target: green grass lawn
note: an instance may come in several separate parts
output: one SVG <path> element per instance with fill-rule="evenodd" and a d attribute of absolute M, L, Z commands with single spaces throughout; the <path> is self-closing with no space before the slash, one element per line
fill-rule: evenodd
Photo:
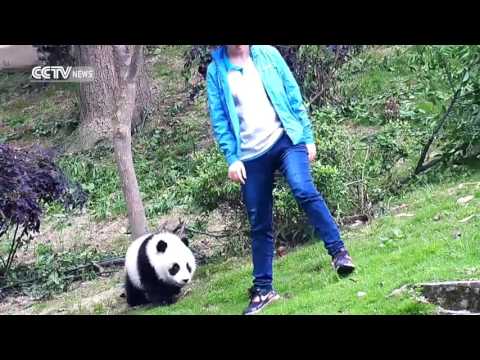
<path fill-rule="evenodd" d="M 387 296 L 394 290 L 404 285 L 427 281 L 450 280 L 480 278 L 480 173 L 467 179 L 440 185 L 423 187 L 396 200 L 391 206 L 403 204 L 408 205 L 400 213 L 414 216 L 397 216 L 393 214 L 377 219 L 363 229 L 344 233 L 344 237 L 358 267 L 358 271 L 349 278 L 341 279 L 333 271 L 322 243 L 312 243 L 302 247 L 275 261 L 275 276 L 274 285 L 283 298 L 265 310 L 263 314 L 425 314 L 435 313 L 436 307 L 418 302 L 406 294 L 395 297 Z M 224 263 L 200 267 L 189 293 L 175 305 L 166 307 L 136 309 L 130 314 L 240 314 L 248 301 L 246 289 L 251 285 L 251 259 L 231 260 Z M 471 194 L 475 198 L 465 205 L 457 205 L 457 199 Z M 475 215 L 465 222 L 459 221 Z M 364 296 L 357 296 L 362 291 Z"/>

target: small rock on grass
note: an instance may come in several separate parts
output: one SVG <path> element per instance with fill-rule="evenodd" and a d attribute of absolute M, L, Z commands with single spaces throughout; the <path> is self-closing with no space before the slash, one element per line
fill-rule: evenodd
<path fill-rule="evenodd" d="M 360 291 L 358 292 L 357 293 L 357 297 L 359 297 L 359 298 L 363 297 L 367 295 L 366 292 Z"/>
<path fill-rule="evenodd" d="M 467 195 L 469 196 L 462 197 L 457 200 L 457 204 L 461 205 L 465 205 L 466 204 L 475 198 L 474 197 L 473 195 Z"/>

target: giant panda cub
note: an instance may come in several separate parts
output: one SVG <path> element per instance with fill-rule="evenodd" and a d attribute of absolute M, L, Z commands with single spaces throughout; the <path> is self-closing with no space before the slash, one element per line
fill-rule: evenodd
<path fill-rule="evenodd" d="M 135 240 L 128 248 L 125 260 L 125 268 L 126 276 L 125 287 L 127 302 L 130 306 L 134 306 L 152 303 L 156 305 L 167 305 L 172 304 L 177 300 L 181 290 L 186 284 L 190 282 L 196 269 L 195 259 L 186 241 L 182 241 L 179 237 L 171 233 L 164 232 L 155 234 L 147 234 Z"/>

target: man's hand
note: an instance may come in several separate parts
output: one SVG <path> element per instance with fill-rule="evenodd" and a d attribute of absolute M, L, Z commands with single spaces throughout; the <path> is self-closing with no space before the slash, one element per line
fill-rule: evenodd
<path fill-rule="evenodd" d="M 243 184 L 245 184 L 245 180 L 247 179 L 246 172 L 244 165 L 242 161 L 237 161 L 230 165 L 230 166 L 228 170 L 228 178 L 235 182 L 239 182 Z"/>
<path fill-rule="evenodd" d="M 308 144 L 306 145 L 308 153 L 308 158 L 310 162 L 314 161 L 316 158 L 316 148 L 315 144 Z"/>

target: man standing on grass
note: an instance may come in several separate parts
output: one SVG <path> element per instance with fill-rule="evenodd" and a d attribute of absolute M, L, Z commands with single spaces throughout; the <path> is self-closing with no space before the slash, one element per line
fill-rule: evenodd
<path fill-rule="evenodd" d="M 337 226 L 311 177 L 309 161 L 313 161 L 317 155 L 310 121 L 297 84 L 289 68 L 276 48 L 266 45 L 226 45 L 218 47 L 212 54 L 214 60 L 208 65 L 207 82 L 209 109 L 214 134 L 228 164 L 228 177 L 233 181 L 241 183 L 242 196 L 246 207 L 251 228 L 254 286 L 250 289 L 251 299 L 243 314 L 254 314 L 279 297 L 272 285 L 274 248 L 273 231 L 273 198 L 274 172 L 279 168 L 287 181 L 297 201 L 306 213 L 315 230 L 316 235 L 321 238 L 332 260 L 332 265 L 340 276 L 349 275 L 355 268 L 342 240 Z"/>

